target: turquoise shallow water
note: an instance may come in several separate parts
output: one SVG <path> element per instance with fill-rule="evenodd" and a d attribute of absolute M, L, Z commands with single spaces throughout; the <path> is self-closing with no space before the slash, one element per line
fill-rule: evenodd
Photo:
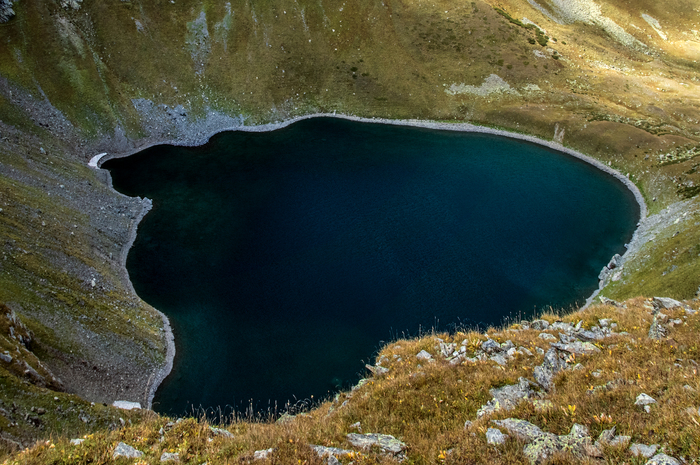
<path fill-rule="evenodd" d="M 158 390 L 153 406 L 158 412 L 181 413 L 196 407 L 264 411 L 303 399 L 321 397 L 356 382 L 381 342 L 429 330 L 500 323 L 506 316 L 528 316 L 545 306 L 566 307 L 583 302 L 597 287 L 597 274 L 614 253 L 623 253 L 638 220 L 639 208 L 629 190 L 611 176 L 579 160 L 533 144 L 494 136 L 355 122 L 315 117 L 269 133 L 226 132 L 213 137 L 205 146 L 193 148 L 157 146 L 130 157 L 106 162 L 116 189 L 128 195 L 152 198 L 155 207 L 142 222 L 126 265 L 138 295 L 170 317 L 178 347 L 173 371 Z"/>

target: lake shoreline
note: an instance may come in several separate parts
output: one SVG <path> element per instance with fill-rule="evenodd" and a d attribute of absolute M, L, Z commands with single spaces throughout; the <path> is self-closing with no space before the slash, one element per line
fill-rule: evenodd
<path fill-rule="evenodd" d="M 148 143 L 128 151 L 103 154 L 99 158 L 93 157 L 90 166 L 96 169 L 104 162 L 113 158 L 124 158 L 156 145 L 199 146 L 205 144 L 216 134 L 229 131 L 256 132 L 269 132 L 284 128 L 300 121 L 315 118 L 330 117 L 358 122 L 415 127 L 429 129 L 494 135 L 536 144 L 576 158 L 590 164 L 620 181 L 631 191 L 640 209 L 638 222 L 629 245 L 625 244 L 627 250 L 622 257 L 622 262 L 633 247 L 629 246 L 641 240 L 638 233 L 640 224 L 647 216 L 647 207 L 640 190 L 628 177 L 592 157 L 567 147 L 555 141 L 545 140 L 534 136 L 465 123 L 448 123 L 419 120 L 398 120 L 379 118 L 365 118 L 349 115 L 320 113 L 296 117 L 285 121 L 252 126 L 239 125 L 221 128 L 211 132 L 206 138 L 198 138 L 197 143 L 180 143 L 170 140 Z M 147 408 L 152 408 L 152 401 L 159 386 L 172 370 L 175 353 L 174 336 L 167 316 L 156 309 L 163 319 L 163 334 L 166 347 L 165 359 L 163 365 L 150 375 L 147 387 Z M 131 240 L 123 246 L 121 263 L 123 276 L 134 293 L 126 268 L 126 258 L 136 236 L 138 225 L 150 209 L 150 199 L 143 199 L 144 209 L 134 223 Z M 583 308 L 588 307 L 603 288 L 604 282 L 599 280 L 599 288 L 588 297 Z M 110 188 L 113 189 L 110 176 Z M 183 136 L 181 140 L 190 138 Z"/>

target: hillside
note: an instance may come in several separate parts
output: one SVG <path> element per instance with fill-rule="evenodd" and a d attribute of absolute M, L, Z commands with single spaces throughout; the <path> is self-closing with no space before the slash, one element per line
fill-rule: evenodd
<path fill-rule="evenodd" d="M 118 433 L 130 438 L 166 420 L 108 408 L 115 399 L 149 404 L 160 378 L 167 372 L 168 329 L 160 313 L 135 296 L 123 265 L 140 219 L 150 209 L 149 201 L 124 197 L 112 190 L 107 172 L 87 166 L 94 155 L 123 156 L 155 143 L 196 144 L 222 129 L 279 122 L 314 113 L 338 113 L 369 118 L 433 120 L 448 123 L 466 122 L 531 135 L 580 151 L 629 176 L 643 194 L 649 211 L 628 251 L 603 277 L 602 296 L 622 301 L 640 296 L 692 300 L 700 290 L 700 113 L 698 79 L 700 65 L 699 8 L 691 2 L 518 0 L 461 2 L 413 0 L 220 2 L 206 0 L 138 1 L 94 0 L 0 0 L 0 236 L 3 246 L 0 264 L 0 384 L 0 445 L 8 452 L 30 446 L 39 438 L 95 434 L 104 440 L 93 449 L 103 456 Z M 222 446 L 232 461 L 255 447 L 279 447 L 279 436 L 264 442 L 259 431 L 279 427 L 242 423 L 238 426 L 261 436 L 240 446 Z M 439 455 L 396 426 L 379 431 L 404 437 L 412 461 L 438 462 Z M 305 436 L 295 432 L 300 441 L 339 441 L 344 422 Z M 698 458 L 698 451 L 667 438 L 651 437 L 678 454 Z M 588 310 L 604 319 L 608 307 Z M 614 364 L 612 352 L 595 356 Z M 135 426 L 122 428 L 120 420 L 133 419 Z M 487 382 L 473 392 L 486 397 Z M 561 434 L 566 426 L 562 421 L 552 430 Z M 411 348 L 429 342 L 405 341 Z M 698 361 L 691 351 L 682 358 Z"/>

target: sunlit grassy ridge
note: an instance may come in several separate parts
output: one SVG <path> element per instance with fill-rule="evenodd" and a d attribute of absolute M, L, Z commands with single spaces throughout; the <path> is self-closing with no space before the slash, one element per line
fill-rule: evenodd
<path fill-rule="evenodd" d="M 329 404 L 284 425 L 237 422 L 229 427 L 236 437 L 206 439 L 207 425 L 190 420 L 155 438 L 155 432 L 168 419 L 152 417 L 120 430 L 119 413 L 100 404 L 118 398 L 146 401 L 148 379 L 166 356 L 159 315 L 131 293 L 122 268 L 122 255 L 144 206 L 139 200 L 123 198 L 109 189 L 104 175 L 84 166 L 96 152 L 125 153 L 154 142 L 190 140 L 192 127 L 202 124 L 198 138 L 222 127 L 208 119 L 217 114 L 248 125 L 280 121 L 315 112 L 336 112 L 372 117 L 470 122 L 557 140 L 628 174 L 643 193 L 652 216 L 647 242 L 631 256 L 602 294 L 621 300 L 642 295 L 691 299 L 700 285 L 698 220 L 700 113 L 698 81 L 700 47 L 698 7 L 687 1 L 483 1 L 369 0 L 345 2 L 323 0 L 225 1 L 202 0 L 150 1 L 84 0 L 76 10 L 62 1 L 22 0 L 14 4 L 16 16 L 0 28 L 0 298 L 34 334 L 33 343 L 12 357 L 35 367 L 37 359 L 70 390 L 98 403 L 95 407 L 75 397 L 36 386 L 17 366 L 1 368 L 0 443 L 7 451 L 54 435 L 56 446 L 39 446 L 15 460 L 42 463 L 107 462 L 116 441 L 127 440 L 147 452 L 146 461 L 155 462 L 166 445 L 194 463 L 241 460 L 256 450 L 274 447 L 277 461 L 319 461 L 305 444 L 343 445 L 349 425 L 359 420 L 364 431 L 396 434 L 409 445 L 408 456 L 413 463 L 522 461 L 522 447 L 510 441 L 501 450 L 484 445 L 482 420 L 466 432 L 460 427 L 488 398 L 488 387 L 525 377 L 527 364 L 499 369 L 464 365 L 451 370 L 439 361 L 425 367 L 417 379 L 413 349 L 434 347 L 432 338 L 398 342 L 384 349 L 388 358 L 401 353 L 404 365 L 360 388 L 348 404 L 325 417 Z M 618 391 L 617 398 L 581 402 L 584 371 L 564 374 L 552 413 L 534 413 L 525 404 L 512 413 L 561 434 L 571 426 L 569 405 L 577 405 L 575 417 L 598 433 L 592 415 L 608 414 L 636 440 L 662 443 L 679 455 L 698 458 L 692 442 L 674 425 L 684 423 L 697 437 L 696 423 L 674 410 L 653 419 L 626 411 L 618 401 L 634 394 L 637 384 Z M 681 356 L 675 346 L 638 343 L 631 352 L 604 352 L 585 360 L 610 369 L 621 359 L 633 369 L 655 359 L 654 379 L 636 378 L 645 389 L 663 389 L 671 407 L 695 399 L 685 390 L 676 369 L 669 357 L 698 360 L 694 349 Z M 620 325 L 642 339 L 645 311 L 637 300 L 623 315 L 608 307 L 585 311 L 632 321 Z M 79 448 L 67 445 L 65 435 L 96 434 Z M 68 416 L 50 407 L 56 396 L 64 413 L 71 401 L 81 404 Z M 152 111 L 139 111 L 135 98 L 152 103 Z M 101 420 L 87 423 L 80 419 L 79 409 Z M 371 456 L 354 458 L 356 463 L 389 460 Z M 31 407 L 45 409 L 37 427 Z M 635 461 L 620 451 L 610 461 Z M 3 333 L 8 351 L 16 342 Z M 176 122 L 168 112 L 181 105 Z M 693 335 L 679 330 L 673 341 Z M 528 331 L 516 337 L 538 341 Z"/>
<path fill-rule="evenodd" d="M 595 342 L 601 352 L 573 357 L 570 366 L 577 366 L 556 376 L 554 391 L 522 402 L 510 411 L 500 411 L 477 419 L 477 410 L 491 399 L 489 389 L 517 383 L 520 376 L 532 379 L 534 367 L 542 362 L 543 356 L 537 354 L 537 348 L 547 350 L 550 344 L 538 335 L 544 332 L 557 337 L 560 331 L 523 329 L 517 324 L 507 328 L 487 330 L 487 336 L 501 343 L 511 340 L 516 347 L 526 347 L 534 355 L 520 354 L 503 367 L 492 361 L 463 362 L 455 366 L 438 353 L 438 342 L 466 343 L 469 356 L 488 338 L 485 334 L 466 331 L 452 334 L 433 334 L 410 340 L 398 340 L 385 346 L 376 357 L 389 372 L 368 378 L 351 391 L 321 403 L 305 413 L 273 423 L 237 419 L 220 425 L 233 435 L 227 438 L 210 429 L 208 422 L 191 418 L 176 423 L 169 418 L 147 415 L 132 425 L 89 435 L 81 445 L 69 445 L 69 437 L 56 437 L 10 459 L 7 463 L 37 464 L 54 463 L 109 463 L 116 443 L 123 442 L 145 453 L 139 463 L 158 463 L 163 452 L 178 453 L 182 463 L 243 463 L 252 458 L 255 451 L 274 449 L 268 459 L 256 463 L 324 463 L 309 446 L 318 445 L 356 451 L 354 456 L 340 456 L 341 463 L 395 463 L 395 459 L 377 450 L 354 449 L 345 436 L 356 431 L 377 433 L 393 435 L 407 445 L 406 463 L 530 463 L 523 454 L 523 442 L 512 438 L 499 446 L 486 444 L 485 430 L 493 425 L 492 420 L 508 418 L 524 419 L 550 433 L 567 434 L 575 422 L 587 426 L 594 441 L 602 431 L 615 426 L 618 434 L 631 436 L 631 443 L 659 444 L 667 454 L 694 462 L 700 457 L 698 410 L 700 385 L 697 374 L 700 355 L 696 334 L 700 329 L 700 317 L 681 308 L 664 311 L 669 320 L 681 321 L 670 325 L 667 339 L 652 341 L 647 336 L 652 320 L 652 307 L 645 298 L 626 301 L 626 307 L 597 306 L 562 317 L 545 313 L 544 320 L 579 323 L 586 329 L 599 324 L 599 319 L 607 318 L 620 334 Z M 647 459 L 635 458 L 625 446 L 603 447 L 606 463 L 644 463 Z M 657 401 L 649 414 L 633 403 L 640 393 L 647 393 Z M 562 455 L 555 463 L 577 463 L 585 459 Z M 422 349 L 434 355 L 432 361 L 420 360 L 416 356 Z"/>

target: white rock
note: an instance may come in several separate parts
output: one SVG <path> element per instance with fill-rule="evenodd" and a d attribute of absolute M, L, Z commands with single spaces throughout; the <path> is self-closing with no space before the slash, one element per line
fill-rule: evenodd
<path fill-rule="evenodd" d="M 640 393 L 637 397 L 635 401 L 635 405 L 647 405 L 656 403 L 656 400 L 654 399 L 650 396 L 644 393 Z"/>
<path fill-rule="evenodd" d="M 86 439 L 71 439 L 70 444 L 73 445 L 78 445 L 82 444 L 85 440 Z"/>
<path fill-rule="evenodd" d="M 143 456 L 143 452 L 140 451 L 131 446 L 128 445 L 120 441 L 115 448 L 113 455 L 114 460 L 119 457 L 134 458 L 138 458 Z"/>
<path fill-rule="evenodd" d="M 629 449 L 632 454 L 636 456 L 641 456 L 647 458 L 649 458 L 653 456 L 658 448 L 658 445 L 648 445 L 637 443 L 633 443 Z"/>
<path fill-rule="evenodd" d="M 263 450 L 259 450 L 254 452 L 253 457 L 254 460 L 262 460 L 268 458 L 268 456 L 274 452 L 274 448 L 268 448 L 270 449 Z"/>
<path fill-rule="evenodd" d="M 113 402 L 112 406 L 125 410 L 140 409 L 141 409 L 141 405 L 137 402 L 125 401 L 118 400 Z"/>
<path fill-rule="evenodd" d="M 424 360 L 428 360 L 432 359 L 432 355 L 426 351 L 425 350 L 421 350 L 416 356 L 416 358 Z"/>
<path fill-rule="evenodd" d="M 173 453 L 163 452 L 160 458 L 160 462 L 180 462 L 179 453 Z"/>

